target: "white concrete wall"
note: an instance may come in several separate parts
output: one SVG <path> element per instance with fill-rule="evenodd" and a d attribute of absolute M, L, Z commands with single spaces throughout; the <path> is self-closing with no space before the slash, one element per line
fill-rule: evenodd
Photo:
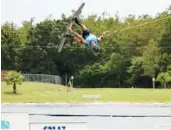
<path fill-rule="evenodd" d="M 11 130 L 29 130 L 29 114 L 27 113 L 1 113 L 1 122 L 4 121 L 6 122 L 9 127 L 7 127 Z M 1 127 L 2 129 L 2 125 L 1 123 Z"/>

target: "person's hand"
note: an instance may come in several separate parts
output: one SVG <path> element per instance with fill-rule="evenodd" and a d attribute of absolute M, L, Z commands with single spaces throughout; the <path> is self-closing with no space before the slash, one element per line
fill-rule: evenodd
<path fill-rule="evenodd" d="M 101 36 L 101 39 L 103 39 L 106 33 L 107 32 L 103 32 Z"/>

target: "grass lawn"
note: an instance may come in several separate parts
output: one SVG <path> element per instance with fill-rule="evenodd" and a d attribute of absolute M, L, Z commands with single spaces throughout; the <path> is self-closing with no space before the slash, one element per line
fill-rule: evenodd
<path fill-rule="evenodd" d="M 7 87 L 6 83 L 2 82 L 1 85 L 1 102 L 4 103 L 38 103 L 49 102 L 60 103 L 64 102 L 66 103 L 70 103 L 93 102 L 90 100 L 88 100 L 83 97 L 83 95 L 101 95 L 101 99 L 97 101 L 104 102 L 158 102 L 162 103 L 167 102 L 171 102 L 171 89 L 125 89 L 105 88 L 89 88 L 83 89 L 85 88 L 79 89 L 75 89 L 71 92 L 67 92 L 67 91 L 66 87 L 58 85 L 42 83 L 28 83 L 26 82 L 21 85 L 18 85 L 17 88 L 18 94 L 13 94 L 12 91 L 12 85 L 8 86 Z"/>

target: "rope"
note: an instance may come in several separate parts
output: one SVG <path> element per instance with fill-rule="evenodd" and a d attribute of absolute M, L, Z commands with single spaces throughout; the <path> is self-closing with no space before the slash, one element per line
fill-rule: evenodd
<path fill-rule="evenodd" d="M 104 38 L 113 34 L 119 32 L 130 29 L 134 28 L 148 24 L 154 23 L 160 21 L 171 18 L 171 16 L 169 16 L 167 17 L 155 20 L 150 22 L 145 22 L 147 23 L 140 24 L 130 27 L 129 27 L 115 31 L 116 32 L 107 31 L 110 32 L 112 33 L 110 33 L 105 36 L 104 37 Z"/>

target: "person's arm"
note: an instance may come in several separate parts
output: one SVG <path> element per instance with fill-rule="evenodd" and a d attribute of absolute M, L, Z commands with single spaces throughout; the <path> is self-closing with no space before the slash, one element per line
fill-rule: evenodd
<path fill-rule="evenodd" d="M 104 37 L 105 34 L 104 31 L 100 37 L 98 37 L 98 41 L 101 42 Z"/>
<path fill-rule="evenodd" d="M 82 36 L 78 34 L 78 33 L 74 31 L 70 28 L 69 29 L 68 28 L 69 32 L 73 33 L 76 37 L 81 38 L 82 38 Z"/>

